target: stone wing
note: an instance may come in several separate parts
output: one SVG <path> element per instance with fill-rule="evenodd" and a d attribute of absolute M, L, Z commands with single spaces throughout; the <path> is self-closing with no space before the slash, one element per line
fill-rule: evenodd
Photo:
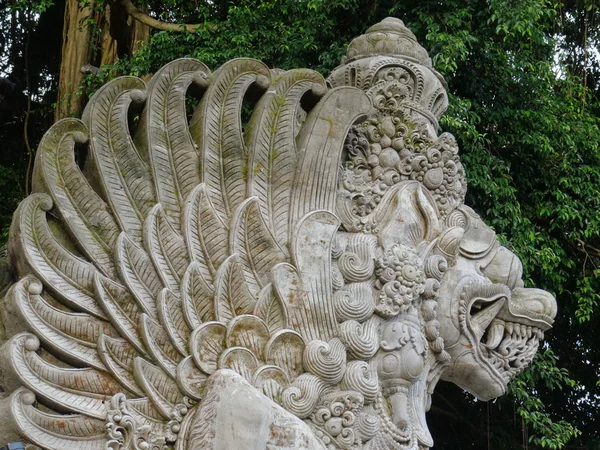
<path fill-rule="evenodd" d="M 328 90 L 320 74 L 306 69 L 272 73 L 264 64 L 252 59 L 231 60 L 214 73 L 197 60 L 180 58 L 159 70 L 147 85 L 135 76 L 114 79 L 94 94 L 81 119 L 65 119 L 55 124 L 42 139 L 35 164 L 35 193 L 23 201 L 14 216 L 9 242 L 12 262 L 19 278 L 4 301 L 12 337 L 1 350 L 3 382 L 14 393 L 0 403 L 0 416 L 6 418 L 6 440 L 24 439 L 46 449 L 138 448 L 139 443 L 174 442 L 188 409 L 202 400 L 203 383 L 216 369 L 231 368 L 268 396 L 302 418 L 312 411 L 339 352 L 338 326 L 332 306 L 331 244 L 339 223 L 334 213 L 339 162 L 348 129 L 371 105 L 363 91 L 346 87 Z M 303 353 L 313 354 L 310 373 L 304 373 Z M 318 356 L 326 350 L 330 360 Z"/>

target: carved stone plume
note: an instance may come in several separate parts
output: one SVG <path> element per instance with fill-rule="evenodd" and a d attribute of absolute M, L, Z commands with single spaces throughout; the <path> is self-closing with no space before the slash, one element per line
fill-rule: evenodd
<path fill-rule="evenodd" d="M 23 201 L 14 215 L 9 244 L 11 263 L 17 277 L 2 304 L 2 320 L 10 338 L 0 349 L 0 384 L 9 395 L 0 400 L 0 443 L 21 440 L 45 450 L 352 449 L 425 449 L 434 445 L 425 418 L 438 379 L 450 380 L 484 401 L 505 394 L 507 383 L 530 363 L 557 310 L 553 296 L 541 290 L 523 288 L 520 259 L 499 244 L 493 231 L 464 203 L 466 182 L 455 139 L 448 133 L 437 134 L 439 120 L 447 106 L 446 86 L 423 48 L 399 19 L 387 18 L 350 43 L 346 60 L 326 79 L 312 70 L 274 71 L 254 59 L 235 59 L 212 72 L 198 60 L 180 59 L 167 64 L 146 84 L 135 76 L 115 79 L 96 92 L 80 119 L 61 119 L 46 133 L 38 149 L 34 173 L 34 193 Z M 243 124 L 241 112 L 255 98 L 249 122 Z M 189 121 L 187 107 L 194 98 L 197 105 Z"/>

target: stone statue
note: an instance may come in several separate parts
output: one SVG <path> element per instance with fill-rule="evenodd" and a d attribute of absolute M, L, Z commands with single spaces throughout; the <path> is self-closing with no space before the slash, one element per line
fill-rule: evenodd
<path fill-rule="evenodd" d="M 92 97 L 81 118 L 59 120 L 42 139 L 35 162 L 34 193 L 23 201 L 14 215 L 9 244 L 12 269 L 17 277 L 0 308 L 8 339 L 0 351 L 0 383 L 7 394 L 0 402 L 0 443 L 21 440 L 43 450 L 121 450 L 426 449 L 434 445 L 425 418 L 437 381 L 449 380 L 484 401 L 505 394 L 507 383 L 530 363 L 557 310 L 553 296 L 541 290 L 523 288 L 520 259 L 498 243 L 494 233 L 464 202 L 466 182 L 455 139 L 448 133 L 437 135 L 438 121 L 447 107 L 446 85 L 423 48 L 399 19 L 387 18 L 350 43 L 346 59 L 326 80 L 313 70 L 272 70 L 254 59 L 233 59 L 213 73 L 198 60 L 180 59 L 166 65 L 146 84 L 133 76 L 110 81 Z M 199 99 L 192 115 L 187 114 L 192 98 Z"/>

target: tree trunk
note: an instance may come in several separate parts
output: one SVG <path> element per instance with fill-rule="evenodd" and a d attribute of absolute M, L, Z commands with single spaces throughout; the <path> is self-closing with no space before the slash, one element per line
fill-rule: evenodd
<path fill-rule="evenodd" d="M 131 33 L 130 48 L 131 54 L 135 54 L 142 46 L 146 42 L 149 40 L 150 34 L 150 27 L 136 20 L 129 16 L 128 22 L 131 26 Z"/>
<path fill-rule="evenodd" d="M 117 42 L 113 37 L 111 33 L 112 20 L 111 9 L 111 5 L 108 5 L 102 18 L 102 31 L 99 38 L 100 58 L 100 66 L 114 64 L 118 58 Z"/>
<path fill-rule="evenodd" d="M 92 55 L 92 34 L 87 24 L 88 20 L 92 14 L 93 0 L 91 1 L 89 7 L 81 7 L 78 0 L 66 0 L 64 18 L 63 38 L 59 79 L 58 96 L 55 114 L 55 120 L 79 114 L 81 112 L 83 100 L 79 92 L 79 87 L 83 78 L 80 68 L 89 63 Z"/>
<path fill-rule="evenodd" d="M 79 89 L 85 75 L 81 73 L 81 68 L 87 65 L 102 66 L 115 64 L 118 58 L 133 54 L 149 39 L 150 27 L 131 18 L 118 2 L 112 2 L 106 6 L 105 10 L 100 12 L 93 12 L 94 0 L 90 0 L 89 6 L 82 7 L 79 0 L 66 0 L 64 19 L 62 54 L 59 78 L 58 100 L 55 115 L 55 121 L 68 116 L 80 116 L 85 101 Z M 101 31 L 97 36 L 90 29 L 88 22 L 92 15 L 95 22 Z M 99 50 L 94 53 L 94 47 Z"/>

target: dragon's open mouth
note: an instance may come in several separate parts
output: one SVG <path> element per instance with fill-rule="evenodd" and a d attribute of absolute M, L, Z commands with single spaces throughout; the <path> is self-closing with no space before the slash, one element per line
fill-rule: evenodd
<path fill-rule="evenodd" d="M 505 382 L 507 382 L 522 371 L 531 361 L 538 348 L 539 341 L 543 339 L 543 331 L 539 328 L 529 326 L 515 322 L 506 322 L 499 319 L 495 319 L 486 330 L 482 340 L 478 345 L 478 349 L 480 353 L 501 375 Z"/>
<path fill-rule="evenodd" d="M 554 298 L 549 294 L 541 290 L 517 288 L 511 291 L 503 284 L 468 286 L 462 295 L 466 304 L 470 305 L 466 319 L 466 325 L 474 342 L 474 349 L 482 361 L 486 361 L 501 377 L 505 383 L 525 369 L 531 362 L 544 335 L 544 331 L 551 326 L 555 308 Z"/>

